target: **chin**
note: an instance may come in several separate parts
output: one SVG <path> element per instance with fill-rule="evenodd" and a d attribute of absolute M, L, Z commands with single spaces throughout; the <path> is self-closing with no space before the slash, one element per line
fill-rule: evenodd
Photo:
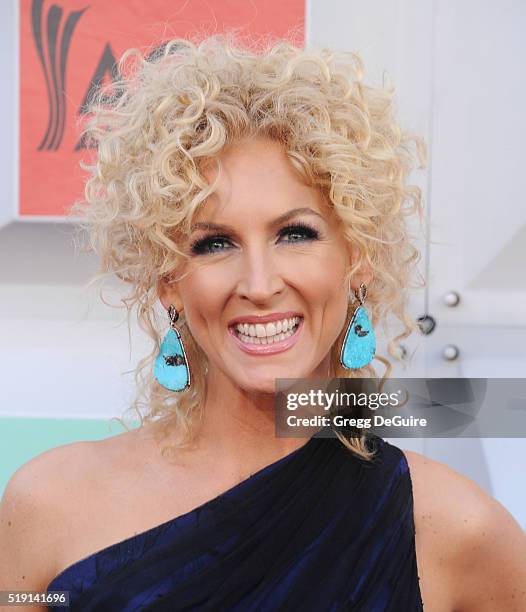
<path fill-rule="evenodd" d="M 265 381 L 257 382 L 253 380 L 249 383 L 243 384 L 240 385 L 243 390 L 250 393 L 254 394 L 275 395 L 276 391 L 276 384 L 274 379 L 266 379 Z"/>
<path fill-rule="evenodd" d="M 309 375 L 305 373 L 292 372 L 290 367 L 283 371 L 283 368 L 276 368 L 276 371 L 269 376 L 268 368 L 262 376 L 247 374 L 244 380 L 237 383 L 243 390 L 256 394 L 276 394 L 276 380 L 280 379 L 292 379 L 287 383 L 283 380 L 280 384 L 281 392 L 289 386 L 294 384 L 294 379 L 308 378 Z"/>

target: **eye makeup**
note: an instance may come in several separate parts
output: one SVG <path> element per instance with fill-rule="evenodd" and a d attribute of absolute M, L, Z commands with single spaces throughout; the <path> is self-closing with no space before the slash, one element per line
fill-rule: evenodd
<path fill-rule="evenodd" d="M 310 225 L 302 221 L 296 221 L 281 228 L 278 233 L 279 237 L 295 235 L 301 237 L 300 240 L 285 240 L 284 243 L 295 244 L 302 243 L 306 241 L 311 241 L 318 240 L 320 236 L 320 232 Z M 211 248 L 214 244 L 224 243 L 226 242 L 232 244 L 231 236 L 226 233 L 214 234 L 192 241 L 190 245 L 190 251 L 192 255 L 207 255 L 227 250 L 221 248 L 217 251 L 212 251 Z"/>

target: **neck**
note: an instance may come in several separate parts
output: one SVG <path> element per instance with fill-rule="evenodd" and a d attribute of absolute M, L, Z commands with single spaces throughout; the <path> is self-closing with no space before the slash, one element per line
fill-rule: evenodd
<path fill-rule="evenodd" d="M 207 376 L 207 387 L 203 408 L 203 417 L 196 442 L 198 448 L 207 454 L 220 457 L 223 463 L 233 465 L 250 465 L 255 466 L 259 463 L 265 464 L 288 454 L 308 442 L 308 437 L 277 437 L 275 421 L 275 394 L 252 392 L 244 390 L 217 368 L 210 367 Z M 323 378 L 330 364 L 327 358 L 317 369 L 311 378 Z"/>

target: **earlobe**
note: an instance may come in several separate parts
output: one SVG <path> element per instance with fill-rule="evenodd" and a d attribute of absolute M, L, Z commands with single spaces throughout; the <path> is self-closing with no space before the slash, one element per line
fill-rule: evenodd
<path fill-rule="evenodd" d="M 172 305 L 179 311 L 183 310 L 183 306 L 178 292 L 176 283 L 170 283 L 164 278 L 160 278 L 157 283 L 157 294 L 162 305 L 167 311 L 170 305 Z"/>

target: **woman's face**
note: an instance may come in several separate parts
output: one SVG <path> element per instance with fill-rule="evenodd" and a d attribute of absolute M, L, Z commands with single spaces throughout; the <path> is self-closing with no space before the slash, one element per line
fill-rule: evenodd
<path fill-rule="evenodd" d="M 171 303 L 184 310 L 190 332 L 209 358 L 209 375 L 227 376 L 236 386 L 250 392 L 275 393 L 275 378 L 327 377 L 330 349 L 345 324 L 349 289 L 344 278 L 350 264 L 349 252 L 339 224 L 318 190 L 306 186 L 292 166 L 278 143 L 265 139 L 243 141 L 231 146 L 220 154 L 222 170 L 216 191 L 203 205 L 194 221 L 194 229 L 184 247 L 190 256 L 176 282 L 159 291 L 165 309 Z M 210 166 L 203 172 L 210 182 L 217 176 L 217 168 Z"/>

